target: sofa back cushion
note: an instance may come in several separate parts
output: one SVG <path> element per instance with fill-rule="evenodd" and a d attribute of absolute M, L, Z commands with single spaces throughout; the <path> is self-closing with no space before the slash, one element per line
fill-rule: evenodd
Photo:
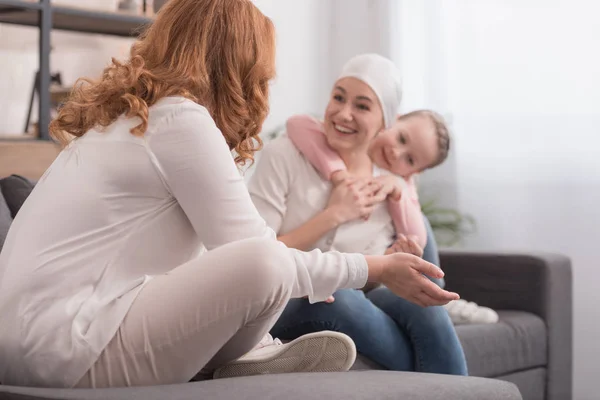
<path fill-rule="evenodd" d="M 0 251 L 1 251 L 10 226 L 14 218 L 29 195 L 34 187 L 34 183 L 23 177 L 18 175 L 11 175 L 0 180 Z"/>
<path fill-rule="evenodd" d="M 30 194 L 34 187 L 34 183 L 19 175 L 11 175 L 0 180 L 0 190 L 11 213 L 13 220 L 27 198 Z"/>
<path fill-rule="evenodd" d="M 1 192 L 0 193 L 0 253 L 1 251 L 8 232 L 12 219 L 11 213 L 9 208 Z"/>

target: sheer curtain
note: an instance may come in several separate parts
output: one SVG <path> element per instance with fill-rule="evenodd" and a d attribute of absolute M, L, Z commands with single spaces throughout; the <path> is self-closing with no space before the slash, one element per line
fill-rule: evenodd
<path fill-rule="evenodd" d="M 600 12 L 600 3 L 589 0 L 471 0 L 399 0 L 391 3 L 391 55 L 403 69 L 405 92 L 404 109 L 433 108 L 448 117 L 454 136 L 453 157 L 444 166 L 423 178 L 424 189 L 437 191 L 444 200 L 475 216 L 479 231 L 467 240 L 468 247 L 555 251 L 570 255 L 574 265 L 575 325 L 575 399 L 590 399 L 597 395 L 595 382 L 596 361 L 600 356 L 600 325 L 596 318 L 599 300 L 595 283 L 600 280 L 596 242 L 600 234 L 600 160 L 600 56 L 598 50 L 600 27 L 596 20 Z"/>
<path fill-rule="evenodd" d="M 408 112 L 418 109 L 432 109 L 442 114 L 452 129 L 454 128 L 454 108 L 451 103 L 453 99 L 449 90 L 454 83 L 449 52 L 453 51 L 452 20 L 449 16 L 452 11 L 445 0 L 392 0 L 387 3 L 388 33 L 392 39 L 388 44 L 388 56 L 393 59 L 402 71 L 403 79 L 403 98 L 401 112 Z M 454 135 L 453 148 L 448 160 L 441 166 L 422 175 L 419 181 L 419 187 L 423 201 L 434 200 L 439 206 L 455 208 L 460 208 L 458 202 L 456 144 L 459 138 Z"/>

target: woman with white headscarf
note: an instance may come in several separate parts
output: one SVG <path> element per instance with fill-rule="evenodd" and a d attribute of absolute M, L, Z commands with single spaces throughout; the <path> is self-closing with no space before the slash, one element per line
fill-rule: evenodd
<path fill-rule="evenodd" d="M 383 254 L 394 238 L 395 233 L 391 218 L 383 201 L 387 194 L 382 193 L 378 178 L 388 173 L 375 167 L 368 154 L 369 145 L 376 135 L 393 124 L 400 104 L 401 86 L 398 70 L 390 60 L 375 54 L 364 54 L 352 58 L 344 67 L 332 90 L 322 126 L 328 145 L 339 154 L 353 180 L 352 184 L 342 184 L 332 187 L 298 150 L 286 135 L 272 141 L 264 150 L 249 185 L 253 202 L 267 223 L 287 246 L 307 250 L 354 252 L 369 255 Z M 271 333 L 282 339 L 293 339 L 307 333 L 328 330 L 338 331 L 349 335 L 356 344 L 358 352 L 388 369 L 466 375 L 467 367 L 463 351 L 447 312 L 441 307 L 420 307 L 411 297 L 401 298 L 384 286 L 368 292 L 352 289 L 341 289 L 334 294 L 333 301 L 312 304 L 308 299 L 291 299 Z"/>

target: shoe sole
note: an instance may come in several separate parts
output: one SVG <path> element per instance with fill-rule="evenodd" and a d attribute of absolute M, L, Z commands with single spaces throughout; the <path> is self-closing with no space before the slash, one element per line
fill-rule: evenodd
<path fill-rule="evenodd" d="M 282 346 L 281 351 L 270 354 L 262 358 L 250 359 L 240 359 L 216 370 L 213 375 L 214 379 L 223 378 L 269 374 L 304 372 L 339 372 L 348 371 L 355 361 L 356 357 L 356 348 L 354 342 L 346 335 L 336 332 L 325 331 L 304 335 Z"/>

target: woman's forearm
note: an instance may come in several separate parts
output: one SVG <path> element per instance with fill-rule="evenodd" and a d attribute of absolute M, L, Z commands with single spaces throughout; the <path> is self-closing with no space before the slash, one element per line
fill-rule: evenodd
<path fill-rule="evenodd" d="M 288 247 L 294 248 L 305 251 L 309 249 L 328 232 L 340 225 L 341 221 L 339 217 L 334 210 L 329 208 L 324 210 L 308 221 L 296 229 L 278 237 L 278 240 L 282 241 Z"/>
<path fill-rule="evenodd" d="M 382 283 L 382 276 L 384 268 L 386 263 L 389 259 L 384 255 L 365 255 L 365 259 L 367 263 L 368 267 L 368 283 Z"/>

